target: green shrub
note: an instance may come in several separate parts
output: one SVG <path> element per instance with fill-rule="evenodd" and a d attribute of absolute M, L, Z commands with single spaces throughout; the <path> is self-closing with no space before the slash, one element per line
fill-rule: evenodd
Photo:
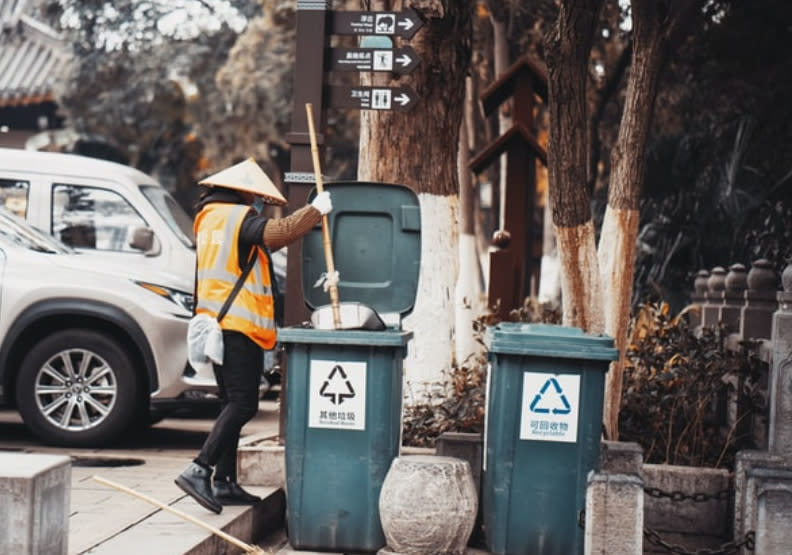
<path fill-rule="evenodd" d="M 423 402 L 405 406 L 403 420 L 403 435 L 402 440 L 405 445 L 420 447 L 434 447 L 437 437 L 446 432 L 473 433 L 483 432 L 485 406 L 487 361 L 484 353 L 471 356 L 461 364 L 453 367 L 447 374 L 447 379 L 442 383 L 433 384 Z M 526 298 L 520 308 L 510 312 L 508 321 L 517 322 L 533 322 L 560 323 L 561 315 L 559 308 L 550 303 L 539 303 L 535 298 Z M 472 323 L 477 339 L 481 344 L 487 327 L 497 324 L 499 320 L 491 315 L 484 315 Z"/>
<path fill-rule="evenodd" d="M 724 345 L 725 333 L 721 327 L 705 328 L 696 333 L 689 328 L 685 314 L 670 317 L 668 304 L 645 304 L 631 323 L 629 343 L 626 350 L 623 388 L 619 422 L 620 440 L 637 442 L 644 448 L 644 462 L 696 466 L 733 468 L 734 456 L 738 450 L 752 447 L 749 425 L 755 414 L 763 414 L 763 403 L 757 387 L 762 363 L 751 354 L 753 350 L 746 347 L 738 352 L 727 350 Z M 737 395 L 737 414 L 730 424 L 726 417 L 726 394 Z"/>

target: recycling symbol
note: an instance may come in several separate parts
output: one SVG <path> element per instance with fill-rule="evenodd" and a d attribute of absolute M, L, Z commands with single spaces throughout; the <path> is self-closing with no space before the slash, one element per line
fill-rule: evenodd
<path fill-rule="evenodd" d="M 347 375 L 340 365 L 335 365 L 327 378 L 324 382 L 319 392 L 319 396 L 328 398 L 334 404 L 339 405 L 343 403 L 345 399 L 355 397 L 355 392 L 347 377 Z"/>
<path fill-rule="evenodd" d="M 540 390 L 535 396 L 529 407 L 532 412 L 542 414 L 548 414 L 552 412 L 552 414 L 563 415 L 571 413 L 571 407 L 563 391 L 556 378 L 550 378 L 544 384 Z M 553 399 L 556 401 L 552 409 L 548 406 L 547 402 L 542 402 L 545 394 L 551 386 L 554 391 Z"/>

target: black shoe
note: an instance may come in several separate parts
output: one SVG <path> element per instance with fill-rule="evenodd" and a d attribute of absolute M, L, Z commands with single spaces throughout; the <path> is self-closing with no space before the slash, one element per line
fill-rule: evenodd
<path fill-rule="evenodd" d="M 251 505 L 259 502 L 262 499 L 245 491 L 238 483 L 221 480 L 216 480 L 212 489 L 214 496 L 221 505 Z"/>
<path fill-rule="evenodd" d="M 202 506 L 208 510 L 218 514 L 222 513 L 222 506 L 212 493 L 211 480 L 211 471 L 204 468 L 193 462 L 175 479 L 175 483 L 185 492 L 198 502 Z"/>

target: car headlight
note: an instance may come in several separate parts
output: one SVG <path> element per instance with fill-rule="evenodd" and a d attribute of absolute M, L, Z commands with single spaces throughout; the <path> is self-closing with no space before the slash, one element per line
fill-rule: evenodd
<path fill-rule="evenodd" d="M 193 295 L 189 293 L 164 286 L 146 282 L 138 281 L 134 281 L 137 285 L 162 297 L 176 304 L 188 312 L 193 313 Z"/>

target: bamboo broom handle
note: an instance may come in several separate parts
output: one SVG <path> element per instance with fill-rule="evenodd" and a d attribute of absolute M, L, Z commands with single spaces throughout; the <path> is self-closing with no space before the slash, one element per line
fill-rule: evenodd
<path fill-rule="evenodd" d="M 172 513 L 211 532 L 216 535 L 248 553 L 265 553 L 257 546 L 248 544 L 229 534 L 177 509 L 164 504 L 157 500 L 135 491 L 122 485 L 97 476 L 93 476 L 94 480 L 105 485 L 116 489 L 145 501 L 159 508 Z"/>
<path fill-rule="evenodd" d="M 311 145 L 311 149 L 316 182 L 317 190 L 320 194 L 324 191 L 320 165 L 319 155 L 313 118 L 312 103 L 306 103 L 306 109 Z M 322 215 L 322 233 L 325 259 L 328 275 L 334 275 L 335 271 L 329 230 L 328 219 L 326 215 Z M 341 320 L 338 293 L 338 288 L 335 283 L 331 283 L 329 289 L 335 330 L 341 328 Z"/>

